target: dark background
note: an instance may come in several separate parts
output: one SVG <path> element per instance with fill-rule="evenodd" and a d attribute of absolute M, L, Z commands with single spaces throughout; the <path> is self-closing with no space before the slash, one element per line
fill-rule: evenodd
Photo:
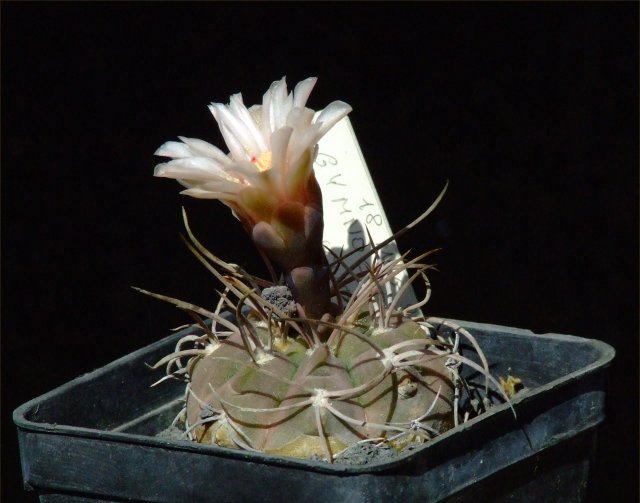
<path fill-rule="evenodd" d="M 156 147 L 180 134 L 223 144 L 206 106 L 241 90 L 248 104 L 258 102 L 270 83 L 286 74 L 291 85 L 311 74 L 320 77 L 309 106 L 318 109 L 339 98 L 353 105 L 351 119 L 393 229 L 400 228 L 430 204 L 448 178 L 451 186 L 443 204 L 430 219 L 400 241 L 401 250 L 441 247 L 429 314 L 598 338 L 616 347 L 617 357 L 611 369 L 606 421 L 599 431 L 599 452 L 590 501 L 632 501 L 638 486 L 638 3 L 434 4 L 177 4 L 16 3 L 2 2 L 2 501 L 35 501 L 21 492 L 16 434 L 9 415 L 21 403 L 166 335 L 169 328 L 189 321 L 178 310 L 130 290 L 132 284 L 211 307 L 217 284 L 180 243 L 180 205 L 187 207 L 196 234 L 218 255 L 261 273 L 261 264 L 249 241 L 224 206 L 180 197 L 176 182 L 151 178 Z"/>

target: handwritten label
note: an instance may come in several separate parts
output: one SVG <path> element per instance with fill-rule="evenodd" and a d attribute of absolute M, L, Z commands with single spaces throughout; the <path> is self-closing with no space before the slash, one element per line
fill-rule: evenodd
<path fill-rule="evenodd" d="M 322 189 L 324 212 L 324 244 L 339 255 L 370 244 L 369 233 L 375 245 L 380 243 L 392 235 L 391 229 L 371 177 L 349 119 L 345 117 L 332 128 L 320 141 L 318 154 L 314 164 L 316 177 Z M 378 252 L 383 262 L 399 258 L 399 251 L 395 242 L 391 242 Z M 408 278 L 407 273 L 401 273 L 387 288 L 387 296 L 391 298 Z M 409 286 L 404 293 L 400 303 L 403 307 L 416 303 L 414 290 Z M 372 249 L 369 245 L 364 250 L 353 255 L 345 261 L 349 267 Z M 358 272 L 366 271 L 372 259 L 356 268 Z M 335 262 L 335 257 L 327 252 L 329 262 Z M 340 268 L 339 273 L 345 272 L 346 268 Z"/>

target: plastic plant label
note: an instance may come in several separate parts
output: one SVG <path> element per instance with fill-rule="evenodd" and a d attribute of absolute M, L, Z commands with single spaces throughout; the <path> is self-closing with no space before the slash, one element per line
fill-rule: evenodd
<path fill-rule="evenodd" d="M 345 255 L 355 249 L 365 246 L 363 250 L 347 258 L 345 262 L 350 266 L 371 250 L 369 234 L 375 245 L 390 237 L 392 232 L 358 142 L 348 117 L 344 117 L 319 141 L 319 151 L 314 164 L 316 177 L 323 191 L 324 228 L 323 243 L 337 255 Z M 379 251 L 380 258 L 385 262 L 399 257 L 398 248 L 394 240 Z M 392 296 L 409 277 L 404 273 L 397 276 L 387 289 L 388 296 Z M 410 285 L 405 291 L 400 302 L 404 307 L 416 303 L 416 297 Z M 366 264 L 372 264 L 370 260 L 354 269 L 359 272 L 366 271 Z M 334 261 L 336 256 L 327 251 L 327 256 L 330 263 Z M 347 271 L 341 267 L 337 275 Z"/>

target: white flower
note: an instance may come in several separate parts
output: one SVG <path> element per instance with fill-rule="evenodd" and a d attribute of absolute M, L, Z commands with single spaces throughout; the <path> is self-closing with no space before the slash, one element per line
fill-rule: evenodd
<path fill-rule="evenodd" d="M 285 78 L 273 83 L 263 97 L 262 105 L 255 105 L 248 109 L 243 102 L 241 94 L 232 94 L 229 104 L 212 103 L 209 107 L 218 125 L 229 150 L 229 155 L 203 140 L 180 137 L 181 142 L 169 141 L 162 145 L 154 154 L 173 158 L 169 161 L 156 165 L 154 176 L 176 179 L 187 188 L 181 193 L 198 198 L 218 199 L 227 204 L 242 221 L 252 226 L 259 221 L 269 221 L 270 215 L 278 204 L 289 202 L 317 203 L 317 189 L 312 167 L 318 142 L 328 130 L 352 110 L 345 102 L 334 101 L 323 110 L 314 121 L 314 111 L 305 106 L 309 95 L 316 82 L 316 78 L 309 78 L 297 84 L 292 93 L 287 93 Z"/>

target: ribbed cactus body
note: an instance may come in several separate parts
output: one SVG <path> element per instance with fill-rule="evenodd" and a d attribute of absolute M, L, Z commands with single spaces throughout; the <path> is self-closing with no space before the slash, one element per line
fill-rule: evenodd
<path fill-rule="evenodd" d="M 419 438 L 406 432 L 415 420 L 437 432 L 447 429 L 452 422 L 453 387 L 444 357 L 431 352 L 428 333 L 417 323 L 406 321 L 396 328 L 370 329 L 360 326 L 353 327 L 361 336 L 346 332 L 334 333 L 327 343 L 311 347 L 303 341 L 277 335 L 271 339 L 273 347 L 268 351 L 251 355 L 238 333 L 207 347 L 207 353 L 190 362 L 190 391 L 187 402 L 187 423 L 193 425 L 210 419 L 192 430 L 197 441 L 229 447 L 250 448 L 269 453 L 298 457 L 326 456 L 327 450 L 333 455 L 364 439 L 389 438 L 404 430 L 394 444 L 398 448 Z M 416 366 L 392 365 L 393 356 L 407 351 L 407 347 L 414 352 L 410 357 L 423 362 Z M 268 331 L 263 323 L 255 322 L 254 331 L 266 344 Z"/>
<path fill-rule="evenodd" d="M 178 342 L 175 352 L 156 363 L 156 368 L 166 364 L 167 376 L 162 379 L 177 378 L 187 381 L 186 406 L 173 423 L 186 422 L 185 437 L 201 442 L 305 458 L 316 456 L 331 462 L 339 451 L 362 441 L 386 442 L 399 449 L 408 443 L 429 439 L 459 421 L 459 366 L 466 360 L 459 353 L 459 330 L 452 341 L 438 339 L 427 330 L 428 321 L 419 312 L 429 297 L 430 289 L 426 272 L 433 267 L 421 262 L 432 252 L 426 252 L 411 260 L 383 253 L 384 247 L 425 218 L 443 197 L 446 187 L 424 213 L 395 235 L 376 245 L 372 240 L 357 249 L 336 251 L 323 248 L 323 196 L 313 170 L 319 140 L 352 109 L 348 104 L 336 100 L 317 115 L 305 105 L 316 79 L 305 79 L 288 95 L 284 78 L 270 85 L 260 105 L 246 108 L 239 93 L 230 97 L 229 104 L 213 103 L 210 107 L 229 150 L 228 155 L 205 141 L 185 137 L 164 143 L 155 153 L 171 159 L 156 166 L 154 175 L 176 179 L 187 188 L 181 193 L 198 198 L 218 199 L 230 208 L 248 232 L 270 271 L 271 281 L 261 279 L 213 255 L 193 236 L 183 211 L 189 249 L 225 287 L 214 312 L 180 300 L 146 292 L 186 310 L 203 331 L 201 335 L 188 334 Z M 424 300 L 405 306 L 403 291 L 419 277 L 427 287 Z M 273 296 L 273 290 L 287 289 L 286 302 Z M 224 310 L 237 314 L 235 325 L 221 315 Z"/>

